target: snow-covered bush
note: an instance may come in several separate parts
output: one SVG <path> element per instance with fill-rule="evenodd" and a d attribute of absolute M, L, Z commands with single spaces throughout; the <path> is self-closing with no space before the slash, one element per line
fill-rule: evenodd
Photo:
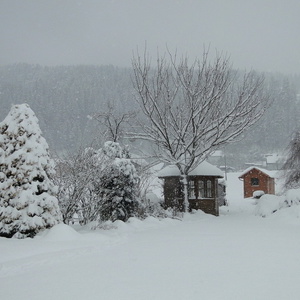
<path fill-rule="evenodd" d="M 260 190 L 256 190 L 258 191 L 254 191 L 253 194 L 253 198 L 258 199 L 259 199 L 265 194 L 264 191 Z"/>
<path fill-rule="evenodd" d="M 22 104 L 13 106 L 10 112 L 3 122 L 0 123 L 0 236 L 21 238 L 26 237 L 34 237 L 40 230 L 51 227 L 61 221 L 61 216 L 56 196 L 56 188 L 51 179 L 55 173 L 53 161 L 49 158 L 48 145 L 46 141 L 42 136 L 37 117 L 27 104 Z"/>
<path fill-rule="evenodd" d="M 111 141 L 107 141 L 106 143 L 105 141 L 102 151 L 107 157 L 108 158 L 114 159 L 115 158 L 124 158 L 129 159 L 130 157 L 129 152 L 125 149 L 121 147 L 119 143 Z"/>
<path fill-rule="evenodd" d="M 170 217 L 169 210 L 164 209 L 161 203 L 148 202 L 144 207 L 144 213 L 145 217 L 153 217 L 161 219 L 164 218 Z"/>
<path fill-rule="evenodd" d="M 255 214 L 259 216 L 265 217 L 270 215 L 274 213 L 280 209 L 284 206 L 284 202 L 285 198 L 284 196 L 279 196 L 267 194 L 266 194 L 262 196 L 261 197 L 257 202 L 257 204 L 255 210 Z"/>
<path fill-rule="evenodd" d="M 168 212 L 163 208 L 162 203 L 162 199 L 159 199 L 159 198 L 156 194 L 152 192 L 148 192 L 142 200 L 143 208 L 143 213 L 144 217 L 149 217 L 149 216 L 157 218 L 164 218 L 168 217 Z"/>
<path fill-rule="evenodd" d="M 112 142 L 106 142 L 104 146 L 103 151 L 107 158 L 106 166 L 103 170 L 96 189 L 101 202 L 100 211 L 100 217 L 101 221 L 105 221 L 109 220 L 113 221 L 118 220 L 126 221 L 131 217 L 136 215 L 140 204 L 137 198 L 137 186 L 139 179 L 135 168 L 129 157 L 129 153 L 121 147 L 118 143 Z"/>
<path fill-rule="evenodd" d="M 285 201 L 285 202 L 287 206 L 300 205 L 300 189 L 291 189 L 286 192 Z"/>
<path fill-rule="evenodd" d="M 266 194 L 262 196 L 258 201 L 257 199 L 257 204 L 255 212 L 256 214 L 257 215 L 265 217 L 270 215 L 281 210 L 288 208 L 292 208 L 294 207 L 297 211 L 299 210 L 300 200 L 300 189 L 292 189 L 287 191 L 284 195 L 279 196 Z"/>
<path fill-rule="evenodd" d="M 130 217 L 139 213 L 140 203 L 137 193 L 139 178 L 137 174 L 128 152 L 117 143 L 113 142 L 106 142 L 103 148 L 96 150 L 91 147 L 81 150 L 76 155 L 71 155 L 63 160 L 58 160 L 57 168 L 59 169 L 57 180 L 59 187 L 59 191 L 58 196 L 60 205 L 65 223 L 69 223 L 75 213 L 77 214 L 80 220 L 81 224 L 85 224 L 96 221 L 119 220 L 125 221 Z"/>

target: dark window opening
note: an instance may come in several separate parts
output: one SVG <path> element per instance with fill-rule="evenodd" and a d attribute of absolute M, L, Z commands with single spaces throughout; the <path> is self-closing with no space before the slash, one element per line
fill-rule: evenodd
<path fill-rule="evenodd" d="M 257 178 L 251 178 L 251 185 L 254 186 L 258 186 L 259 184 L 259 179 Z"/>

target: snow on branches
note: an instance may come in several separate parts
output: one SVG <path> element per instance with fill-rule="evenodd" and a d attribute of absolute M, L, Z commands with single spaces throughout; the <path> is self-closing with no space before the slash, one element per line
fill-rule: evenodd
<path fill-rule="evenodd" d="M 134 74 L 133 80 L 136 93 L 136 99 L 140 106 L 141 110 L 146 117 L 146 121 L 141 124 L 142 133 L 137 136 L 148 141 L 156 147 L 155 155 L 160 161 L 177 166 L 183 178 L 203 161 L 207 158 L 210 153 L 234 141 L 247 129 L 257 122 L 268 108 L 270 96 L 265 92 L 263 77 L 253 72 L 245 73 L 243 77 L 232 69 L 228 57 L 217 56 L 211 63 L 208 59 L 208 52 L 204 52 L 202 60 L 197 59 L 190 64 L 186 56 L 179 60 L 169 53 L 164 56 L 158 56 L 153 68 L 145 50 L 143 58 L 137 53 L 132 62 Z M 187 203 L 187 195 L 185 191 L 185 203 Z"/>
<path fill-rule="evenodd" d="M 85 224 L 96 221 L 99 222 L 110 220 L 111 221 L 119 220 L 126 221 L 130 217 L 135 215 L 139 203 L 137 194 L 137 190 L 139 179 L 135 167 L 130 158 L 129 152 L 120 146 L 119 143 L 109 141 L 104 144 L 103 148 L 97 150 L 90 147 L 79 151 L 78 153 L 58 162 L 57 166 L 58 170 L 57 183 L 59 187 L 58 197 L 63 216 L 64 222 L 68 224 L 75 213 L 79 216 L 80 223 Z"/>
<path fill-rule="evenodd" d="M 112 221 L 118 220 L 127 221 L 129 217 L 134 216 L 138 207 L 139 203 L 137 199 L 137 187 L 139 179 L 135 167 L 130 159 L 129 153 L 117 143 L 113 142 L 106 142 L 103 149 L 103 153 L 107 156 L 108 162 L 102 173 L 98 186 L 99 196 L 102 202 L 100 212 L 102 222 L 103 221 L 111 220 Z"/>
<path fill-rule="evenodd" d="M 55 196 L 56 188 L 50 179 L 54 174 L 54 164 L 49 155 L 47 142 L 42 136 L 37 117 L 27 104 L 14 105 L 6 118 L 0 125 L 0 236 L 21 238 L 28 237 L 34 237 L 40 230 L 51 227 L 61 221 L 61 217 L 57 200 Z"/>
<path fill-rule="evenodd" d="M 285 181 L 284 186 L 286 190 L 293 189 L 299 189 L 300 187 L 300 131 L 298 130 L 296 131 L 295 131 L 293 136 L 287 148 L 287 158 L 283 166 L 284 173 L 285 177 Z"/>

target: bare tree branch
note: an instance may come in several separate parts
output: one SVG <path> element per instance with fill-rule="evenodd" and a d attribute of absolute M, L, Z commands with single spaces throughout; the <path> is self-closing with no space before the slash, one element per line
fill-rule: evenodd
<path fill-rule="evenodd" d="M 133 58 L 132 63 L 134 74 L 133 80 L 138 102 L 143 113 L 147 120 L 143 125 L 143 133 L 138 136 L 157 145 L 158 150 L 156 154 L 159 160 L 171 164 L 177 165 L 182 175 L 185 176 L 208 156 L 211 152 L 232 142 L 247 129 L 260 119 L 268 107 L 270 99 L 264 88 L 264 78 L 254 72 L 245 73 L 243 77 L 232 70 L 229 59 L 218 55 L 212 63 L 208 59 L 208 52 L 204 52 L 202 60 L 197 59 L 190 64 L 186 56 L 177 61 L 177 55 L 173 56 L 169 51 L 168 58 L 158 56 L 155 67 L 151 68 L 150 60 L 145 50 L 143 57 L 137 53 Z"/>
<path fill-rule="evenodd" d="M 114 142 L 119 142 L 124 136 L 124 128 L 128 122 L 132 120 L 136 116 L 136 112 L 135 111 L 131 111 L 119 113 L 116 111 L 115 106 L 113 103 L 108 103 L 108 110 L 104 112 L 94 114 L 94 115 L 90 116 L 97 121 L 106 129 L 104 133 L 106 139 L 110 140 Z"/>

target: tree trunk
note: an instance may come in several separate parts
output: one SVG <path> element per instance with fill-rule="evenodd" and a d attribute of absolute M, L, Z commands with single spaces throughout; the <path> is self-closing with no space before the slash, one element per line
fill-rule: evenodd
<path fill-rule="evenodd" d="M 183 205 L 184 212 L 188 212 L 189 210 L 188 192 L 188 182 L 187 175 L 181 175 L 181 181 L 183 185 L 183 194 L 184 198 Z"/>

